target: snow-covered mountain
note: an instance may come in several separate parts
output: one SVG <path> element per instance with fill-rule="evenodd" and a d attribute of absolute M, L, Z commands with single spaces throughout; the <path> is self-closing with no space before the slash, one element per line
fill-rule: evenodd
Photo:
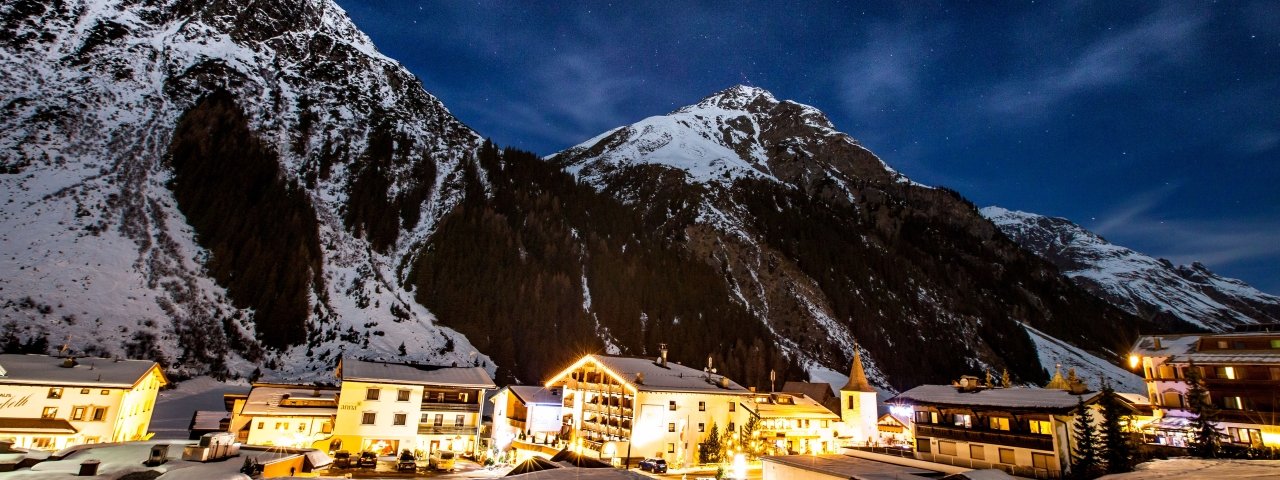
<path fill-rule="evenodd" d="M 1112 243 L 1066 219 L 1046 216 L 991 206 L 980 211 L 1018 244 L 1054 264 L 1079 285 L 1128 312 L 1163 323 L 1185 322 L 1212 331 L 1225 331 L 1241 324 L 1280 322 L 1280 298 L 1260 291 L 1239 280 L 1219 276 L 1201 264 L 1174 265 L 1167 260 L 1154 258 Z"/>
<path fill-rule="evenodd" d="M 195 373 L 278 369 L 282 375 L 324 376 L 342 349 L 358 348 L 369 355 L 399 356 L 402 342 L 408 357 L 434 361 L 488 363 L 461 334 L 436 326 L 432 315 L 400 287 L 398 265 L 458 200 L 449 180 L 479 145 L 479 137 L 460 122 L 402 66 L 381 54 L 336 4 L 328 0 L 242 1 L 15 0 L 0 5 L 0 185 L 6 198 L 0 206 L 0 317 L 7 335 L 25 340 L 44 335 L 52 345 L 107 355 L 158 355 L 172 363 L 175 373 Z M 293 209 L 279 212 L 238 210 L 266 198 Z M 184 175 L 219 174 L 218 178 L 180 178 Z"/>
<path fill-rule="evenodd" d="M 697 257 L 719 269 L 731 293 L 776 337 L 788 354 L 816 376 L 845 364 L 855 343 L 869 352 L 872 375 L 885 375 L 889 384 L 945 380 L 947 375 L 1006 367 L 1025 380 L 1036 381 L 1049 366 L 1039 365 L 1037 347 L 1019 321 L 1083 345 L 1104 356 L 1112 356 L 1143 323 L 1101 304 L 1053 273 L 1053 269 L 1006 240 L 956 192 L 912 183 L 831 123 L 817 108 L 778 99 L 763 89 L 737 85 L 671 113 L 617 128 L 548 158 L 586 184 L 642 211 Z"/>
<path fill-rule="evenodd" d="M 708 359 L 742 384 L 761 387 L 801 377 L 839 378 L 858 347 L 878 385 L 899 388 L 1004 367 L 1025 383 L 1047 380 L 1045 360 L 1097 355 L 1082 364 L 1106 365 L 1149 323 L 1090 295 L 1011 242 L 956 192 L 912 183 L 830 123 L 820 111 L 751 87 L 733 87 L 683 109 L 611 131 L 548 159 L 483 143 L 397 62 L 384 57 L 331 0 L 15 1 L 0 5 L 0 208 L 0 345 L 39 345 L 38 339 L 86 353 L 159 358 L 177 374 L 264 372 L 275 377 L 323 379 L 344 350 L 366 356 L 487 365 L 504 381 L 538 381 L 584 351 L 653 356 L 658 343 L 669 343 L 673 360 L 696 366 Z"/>

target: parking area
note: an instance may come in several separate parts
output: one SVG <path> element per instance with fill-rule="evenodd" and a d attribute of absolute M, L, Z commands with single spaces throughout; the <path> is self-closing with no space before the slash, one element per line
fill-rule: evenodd
<path fill-rule="evenodd" d="M 395 478 L 486 478 L 499 476 L 506 471 L 495 471 L 495 469 L 486 469 L 476 462 L 460 458 L 455 461 L 454 469 L 449 471 L 440 471 L 429 468 L 426 461 L 417 461 L 415 471 L 399 470 L 398 465 L 398 458 L 391 456 L 378 457 L 375 468 L 344 468 L 330 467 L 317 473 L 325 477 L 338 477 L 368 479 Z"/>

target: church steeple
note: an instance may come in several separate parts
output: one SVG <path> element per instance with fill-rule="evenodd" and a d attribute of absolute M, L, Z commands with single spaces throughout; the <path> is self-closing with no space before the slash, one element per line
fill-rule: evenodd
<path fill-rule="evenodd" d="M 856 392 L 868 392 L 873 393 L 877 391 L 871 387 L 867 379 L 861 359 L 860 352 L 855 345 L 854 349 L 855 351 L 849 376 L 849 379 L 845 386 L 840 389 L 841 391 Z"/>
<path fill-rule="evenodd" d="M 1062 376 L 1060 368 L 1062 364 L 1056 364 L 1054 374 L 1049 383 L 1044 386 L 1047 389 L 1070 390 L 1070 384 Z"/>

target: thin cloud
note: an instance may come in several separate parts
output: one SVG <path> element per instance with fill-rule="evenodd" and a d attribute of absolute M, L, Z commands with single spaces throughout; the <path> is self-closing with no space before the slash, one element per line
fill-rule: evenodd
<path fill-rule="evenodd" d="M 941 31 L 916 29 L 909 25 L 884 23 L 870 26 L 866 37 L 872 40 L 862 48 L 847 55 L 838 73 L 842 99 L 848 112 L 859 118 L 873 117 L 884 109 L 913 102 L 920 96 L 922 77 L 935 52 L 933 47 L 946 33 Z"/>
<path fill-rule="evenodd" d="M 1173 8 L 1165 8 L 1147 17 L 1131 28 L 1101 38 L 1089 44 L 1064 65 L 1057 65 L 1042 69 L 1026 78 L 1015 79 L 996 85 L 986 96 L 990 101 L 989 107 L 997 113 L 1028 113 L 1053 106 L 1078 94 L 1124 83 L 1149 70 L 1181 60 L 1188 54 L 1204 22 L 1203 16 Z"/>

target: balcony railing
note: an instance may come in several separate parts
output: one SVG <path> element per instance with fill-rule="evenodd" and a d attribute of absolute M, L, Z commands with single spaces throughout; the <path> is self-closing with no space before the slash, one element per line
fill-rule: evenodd
<path fill-rule="evenodd" d="M 1054 480 L 1063 478 L 1061 471 L 1054 469 L 1037 468 L 1033 467 L 1011 465 L 938 454 L 928 453 L 917 453 L 916 458 L 922 460 L 979 470 L 984 469 L 998 469 L 1018 477 Z"/>
<path fill-rule="evenodd" d="M 466 425 L 462 426 L 450 425 L 439 426 L 429 425 L 420 425 L 418 431 L 419 435 L 472 435 L 476 434 L 477 427 L 474 425 Z"/>
<path fill-rule="evenodd" d="M 1015 433 L 986 431 L 921 424 L 916 424 L 916 437 L 930 437 L 976 443 L 1011 446 L 1025 448 L 1048 451 L 1053 451 L 1053 441 L 1051 436 L 1025 433 Z"/>
<path fill-rule="evenodd" d="M 479 404 L 468 403 L 464 404 L 460 403 L 439 403 L 425 402 L 421 404 L 421 411 L 466 412 L 479 412 Z"/>

